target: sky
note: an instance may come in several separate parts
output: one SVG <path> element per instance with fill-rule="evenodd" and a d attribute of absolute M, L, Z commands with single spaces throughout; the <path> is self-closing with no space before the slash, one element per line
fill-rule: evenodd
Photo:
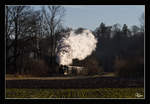
<path fill-rule="evenodd" d="M 65 7 L 66 11 L 66 12 L 63 23 L 65 25 L 63 26 L 74 28 L 72 29 L 76 29 L 80 27 L 89 29 L 94 30 L 99 26 L 101 22 L 105 23 L 107 25 L 105 26 L 112 25 L 118 23 L 122 26 L 124 25 L 122 24 L 127 24 L 129 28 L 130 27 L 134 25 L 140 26 L 140 22 L 139 19 L 142 13 L 145 12 L 145 6 L 143 5 L 61 5 Z"/>

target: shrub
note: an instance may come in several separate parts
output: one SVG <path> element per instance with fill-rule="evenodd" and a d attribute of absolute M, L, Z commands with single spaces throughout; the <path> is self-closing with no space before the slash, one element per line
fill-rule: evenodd
<path fill-rule="evenodd" d="M 49 70 L 48 65 L 45 64 L 44 60 L 35 60 L 32 62 L 32 66 L 30 67 L 32 67 L 31 71 L 31 75 L 36 76 L 48 76 L 49 73 L 48 72 Z"/>
<path fill-rule="evenodd" d="M 133 58 L 123 59 L 116 59 L 115 62 L 114 66 L 116 75 L 119 77 L 132 78 L 142 78 L 144 75 L 144 59 L 139 57 L 131 57 Z"/>
<path fill-rule="evenodd" d="M 43 76 L 47 76 L 50 74 L 48 73 L 49 69 L 49 68 L 47 64 L 46 64 L 44 60 L 40 60 L 30 59 L 26 59 L 24 62 L 24 68 L 25 72 L 24 73 L 29 75 L 39 77 Z"/>
<path fill-rule="evenodd" d="M 103 70 L 101 66 L 100 66 L 98 61 L 97 60 L 94 56 L 92 57 L 93 56 L 89 57 L 85 60 L 87 60 L 85 63 L 85 65 L 88 69 L 88 73 L 89 75 L 100 74 L 102 71 L 103 73 Z"/>
<path fill-rule="evenodd" d="M 90 75 L 95 74 L 99 74 L 101 71 L 101 69 L 99 65 L 98 64 L 97 60 L 93 58 L 94 59 L 89 60 L 87 64 L 88 66 L 88 74 Z"/>

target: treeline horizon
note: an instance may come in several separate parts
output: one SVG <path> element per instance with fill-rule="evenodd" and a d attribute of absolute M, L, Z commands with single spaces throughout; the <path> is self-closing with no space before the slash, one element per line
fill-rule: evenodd
<path fill-rule="evenodd" d="M 57 41 L 59 40 L 67 34 L 67 32 L 73 29 L 70 27 L 65 27 L 63 24 L 63 19 L 67 12 L 63 6 L 47 6 L 47 10 L 45 6 L 41 6 L 41 10 L 35 10 L 29 6 L 5 6 L 5 27 L 6 33 L 5 31 L 6 39 L 6 57 L 7 73 L 20 74 L 24 75 L 24 74 L 36 76 L 50 76 L 53 74 L 59 74 L 59 67 L 57 64 L 55 59 L 56 55 L 55 51 L 57 46 Z M 140 23 L 141 23 L 140 27 L 135 25 L 130 28 L 125 24 L 121 27 L 121 25 L 117 23 L 111 26 L 111 25 L 108 26 L 102 22 L 92 32 L 98 41 L 96 50 L 89 56 L 84 60 L 80 61 L 75 59 L 71 65 L 83 66 L 89 68 L 89 74 L 98 74 L 104 72 L 115 72 L 117 76 L 124 77 L 136 77 L 136 78 L 144 76 L 144 12 L 139 19 Z M 85 27 L 80 27 L 75 31 L 82 31 Z"/>

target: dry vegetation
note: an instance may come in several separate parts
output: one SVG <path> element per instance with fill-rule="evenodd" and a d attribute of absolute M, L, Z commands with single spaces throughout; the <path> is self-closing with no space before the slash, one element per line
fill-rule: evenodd
<path fill-rule="evenodd" d="M 106 88 L 90 89 L 19 89 L 11 88 L 6 90 L 6 97 L 9 98 L 136 98 L 139 96 L 136 96 L 137 93 L 141 95 L 139 98 L 144 98 L 144 89 L 142 88 Z"/>

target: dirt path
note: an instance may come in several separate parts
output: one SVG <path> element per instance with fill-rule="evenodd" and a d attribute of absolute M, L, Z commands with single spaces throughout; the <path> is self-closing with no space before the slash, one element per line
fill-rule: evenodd
<path fill-rule="evenodd" d="M 68 77 L 62 76 L 64 77 L 19 77 L 21 78 L 17 77 L 6 77 L 6 80 L 61 80 L 74 79 L 82 79 L 91 78 L 91 76 L 76 76 L 78 77 L 74 76 L 72 77 L 66 76 Z"/>
<path fill-rule="evenodd" d="M 94 78 L 109 77 L 115 77 L 114 73 L 105 73 L 104 75 L 100 75 L 86 76 L 66 76 L 52 77 L 36 77 L 22 76 L 15 77 L 14 75 L 6 75 L 6 78 L 4 79 L 9 80 L 63 80 L 67 79 L 65 80 L 70 79 L 79 79 Z"/>

